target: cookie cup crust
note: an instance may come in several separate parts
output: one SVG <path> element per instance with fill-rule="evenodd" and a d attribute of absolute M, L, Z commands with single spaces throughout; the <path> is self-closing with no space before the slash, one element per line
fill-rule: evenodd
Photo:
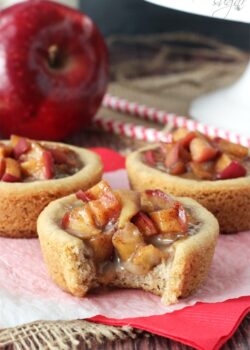
<path fill-rule="evenodd" d="M 200 223 L 199 230 L 196 234 L 174 243 L 169 250 L 169 259 L 162 262 L 145 275 L 135 275 L 123 269 L 117 269 L 112 280 L 108 285 L 126 288 L 141 288 L 157 295 L 161 296 L 164 304 L 175 303 L 180 297 L 184 297 L 190 294 L 198 288 L 204 280 L 208 272 L 211 263 L 215 248 L 219 231 L 218 223 L 214 216 L 196 202 L 188 198 L 176 198 L 192 211 L 192 213 Z M 39 216 L 37 227 L 39 238 L 44 259 L 50 275 L 54 282 L 64 290 L 76 296 L 83 297 L 89 289 L 104 284 L 99 281 L 90 251 L 84 241 L 64 231 L 60 226 L 61 219 L 68 207 L 76 201 L 75 196 L 71 195 L 55 201 L 49 204 Z"/>
<path fill-rule="evenodd" d="M 131 187 L 135 190 L 142 191 L 147 189 L 156 188 L 174 195 L 179 196 L 191 197 L 196 200 L 216 216 L 220 225 L 220 229 L 222 233 L 230 233 L 242 231 L 250 229 L 250 176 L 233 179 L 210 181 L 187 179 L 181 177 L 170 175 L 147 165 L 142 161 L 142 152 L 147 150 L 154 149 L 157 145 L 151 145 L 134 152 L 129 155 L 126 160 L 126 166 Z"/>
<path fill-rule="evenodd" d="M 60 179 L 42 180 L 30 182 L 14 183 L 0 182 L 0 236 L 16 238 L 28 238 L 37 236 L 36 227 L 36 222 L 40 213 L 48 203 L 56 199 L 75 192 L 79 189 L 86 189 L 97 183 L 101 179 L 103 167 L 98 155 L 88 150 L 82 148 L 60 143 L 41 141 L 41 145 L 57 147 L 65 147 L 75 152 L 83 164 L 82 168 L 74 174 Z"/>

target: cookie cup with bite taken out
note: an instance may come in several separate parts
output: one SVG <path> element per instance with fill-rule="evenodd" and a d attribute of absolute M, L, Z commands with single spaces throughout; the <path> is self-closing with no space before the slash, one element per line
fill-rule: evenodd
<path fill-rule="evenodd" d="M 232 233 L 250 229 L 250 222 L 249 218 L 250 208 L 250 165 L 249 150 L 245 147 L 233 144 L 227 141 L 218 138 L 214 139 L 210 139 L 199 133 L 185 131 L 181 130 L 176 132 L 173 136 L 174 140 L 172 144 L 165 144 L 151 145 L 140 149 L 132 153 L 127 157 L 126 166 L 131 186 L 134 190 L 142 191 L 151 188 L 158 188 L 168 193 L 178 196 L 185 196 L 190 197 L 196 200 L 216 216 L 220 225 L 220 229 L 222 233 Z"/>
<path fill-rule="evenodd" d="M 37 229 L 44 259 L 51 277 L 58 286 L 75 296 L 82 297 L 93 288 L 107 286 L 113 286 L 123 288 L 139 288 L 157 295 L 161 296 L 164 304 L 176 303 L 178 299 L 189 295 L 197 289 L 205 279 L 212 260 L 219 231 L 218 223 L 214 216 L 194 200 L 186 198 L 173 198 L 158 190 L 152 190 L 141 193 L 128 190 L 112 190 L 104 180 L 91 189 L 59 199 L 49 204 L 39 216 Z"/>
<path fill-rule="evenodd" d="M 102 175 L 102 164 L 98 156 L 92 152 L 85 149 L 61 143 L 42 141 L 35 141 L 16 136 L 12 136 L 10 141 L 1 141 L 0 148 L 0 236 L 15 238 L 28 238 L 37 236 L 36 223 L 38 217 L 40 213 L 51 201 L 74 192 L 81 188 L 86 189 L 98 182 Z"/>

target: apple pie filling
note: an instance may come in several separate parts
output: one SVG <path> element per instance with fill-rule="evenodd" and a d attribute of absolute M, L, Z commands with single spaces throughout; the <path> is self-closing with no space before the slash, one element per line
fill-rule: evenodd
<path fill-rule="evenodd" d="M 36 141 L 14 135 L 12 135 L 8 143 L 4 142 L 0 143 L 0 180 L 6 182 L 26 182 L 40 180 L 56 179 L 72 175 L 81 169 L 83 165 L 82 164 L 75 152 L 65 147 L 52 145 L 48 146 Z"/>
<path fill-rule="evenodd" d="M 156 148 L 148 150 L 143 152 L 143 160 L 146 164 L 169 174 L 197 180 L 214 180 L 233 179 L 250 175 L 250 160 L 248 148 L 237 144 L 232 143 L 221 138 L 216 138 L 212 139 L 198 132 L 191 132 L 181 128 L 172 133 L 172 143 L 162 143 Z"/>
<path fill-rule="evenodd" d="M 189 208 L 185 208 L 181 203 L 159 190 L 148 190 L 141 193 L 128 190 L 112 190 L 108 184 L 103 180 L 87 191 L 77 191 L 74 206 L 67 207 L 61 222 L 61 227 L 69 233 L 78 237 L 83 240 L 89 248 L 91 257 L 95 263 L 97 274 L 107 282 L 107 275 L 117 269 L 124 269 L 136 275 L 146 274 L 157 265 L 169 258 L 169 249 L 176 240 L 184 239 L 190 235 L 195 234 L 199 226 Z"/>

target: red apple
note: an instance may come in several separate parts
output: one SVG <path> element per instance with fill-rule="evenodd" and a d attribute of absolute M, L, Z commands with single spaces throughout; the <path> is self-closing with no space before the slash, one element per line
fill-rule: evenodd
<path fill-rule="evenodd" d="M 0 13 L 0 43 L 1 69 L 0 92 L 1 107 L 0 112 L 0 132 L 8 137 L 12 133 L 38 139 L 62 139 L 76 130 L 87 125 L 99 107 L 107 85 L 107 50 L 102 37 L 92 20 L 84 14 L 71 8 L 45 0 L 30 0 L 9 7 Z"/>
<path fill-rule="evenodd" d="M 217 174 L 217 178 L 220 179 L 231 179 L 245 176 L 247 172 L 244 166 L 243 166 L 237 161 L 233 160 L 223 171 Z"/>

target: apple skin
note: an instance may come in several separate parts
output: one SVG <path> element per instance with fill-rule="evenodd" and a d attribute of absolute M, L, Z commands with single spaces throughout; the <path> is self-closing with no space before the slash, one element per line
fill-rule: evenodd
<path fill-rule="evenodd" d="M 8 138 L 12 133 L 37 139 L 59 140 L 88 125 L 100 105 L 107 86 L 108 76 L 108 57 L 105 43 L 100 33 L 90 18 L 76 10 L 62 5 L 45 0 L 30 0 L 12 6 L 0 12 L 0 99 L 1 103 L 0 114 L 0 133 Z"/>

